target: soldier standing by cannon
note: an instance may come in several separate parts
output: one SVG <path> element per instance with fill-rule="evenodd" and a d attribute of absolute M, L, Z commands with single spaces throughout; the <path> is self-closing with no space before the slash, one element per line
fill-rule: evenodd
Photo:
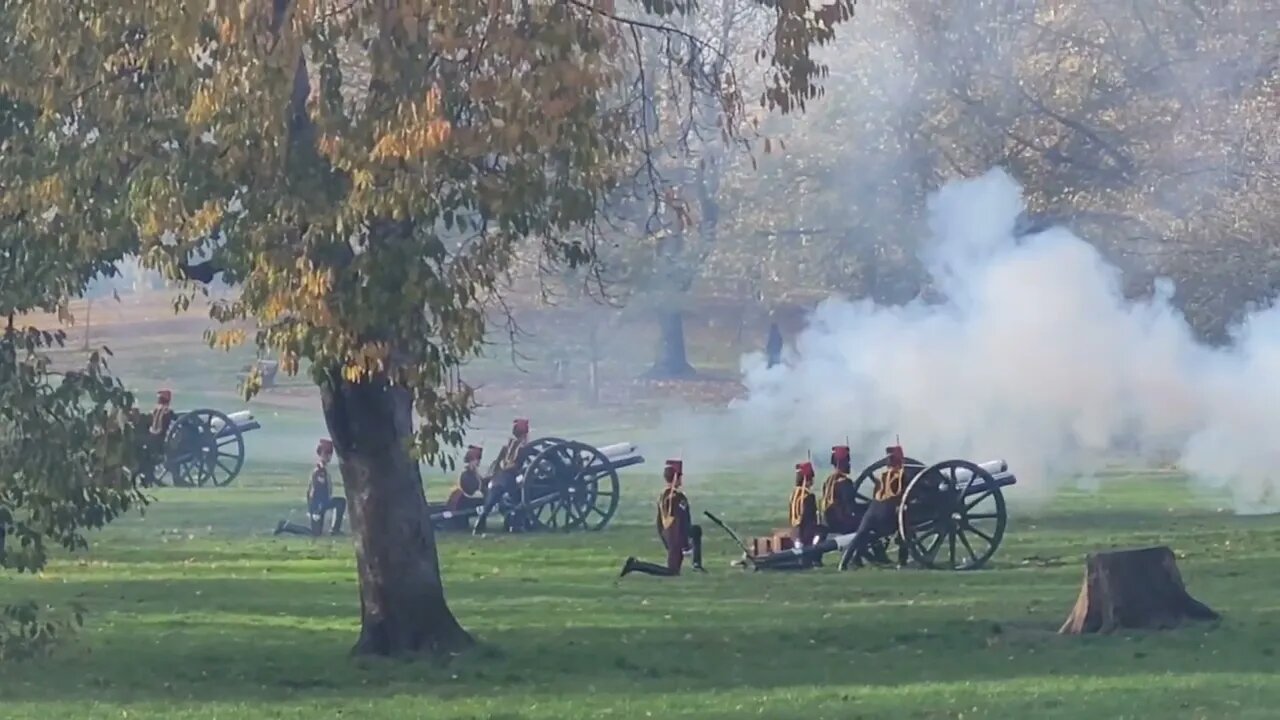
<path fill-rule="evenodd" d="M 175 417 L 171 408 L 172 392 L 167 389 L 162 389 L 157 392 L 157 402 L 147 422 L 144 415 L 141 419 L 145 426 L 140 428 L 136 423 L 135 428 L 145 431 L 139 435 L 140 443 L 140 460 L 139 477 L 143 487 L 150 487 L 156 483 L 155 469 L 166 461 L 165 447 L 167 438 Z"/>
<path fill-rule="evenodd" d="M 528 419 L 517 419 L 513 421 L 512 437 L 500 452 L 495 463 L 495 472 L 489 481 L 483 506 L 475 526 L 474 535 L 484 534 L 487 527 L 487 517 L 502 501 L 507 495 L 515 493 L 518 489 L 518 476 L 529 454 L 529 446 L 528 441 L 530 428 Z M 509 521 L 507 529 L 513 530 Z"/>
<path fill-rule="evenodd" d="M 283 533 L 316 536 L 322 535 L 325 516 L 331 510 L 335 513 L 330 535 L 341 535 L 346 506 L 345 498 L 333 496 L 332 482 L 328 470 L 328 465 L 332 461 L 334 446 L 330 439 L 320 439 L 316 450 L 317 460 L 307 491 L 307 502 L 310 521 L 310 527 L 295 524 L 285 520 L 280 521 L 275 531 L 276 536 Z"/>
<path fill-rule="evenodd" d="M 628 557 L 619 576 L 625 576 L 634 571 L 657 576 L 676 576 L 680 574 L 685 550 L 691 550 L 693 569 L 705 572 L 702 563 L 702 527 L 692 524 L 690 506 L 687 498 L 681 490 L 683 477 L 682 460 L 668 460 L 663 473 L 666 486 L 658 499 L 657 526 L 659 534 L 667 551 L 667 566 L 641 561 L 634 557 Z"/>
<path fill-rule="evenodd" d="M 853 568 L 857 559 L 866 553 L 872 540 L 891 537 L 898 533 L 898 507 L 905 489 L 905 453 L 899 443 L 886 448 L 889 465 L 876 481 L 873 499 L 860 522 L 855 535 L 842 554 L 840 570 L 848 570 Z M 898 566 L 906 565 L 907 547 L 899 541 L 898 554 Z"/>

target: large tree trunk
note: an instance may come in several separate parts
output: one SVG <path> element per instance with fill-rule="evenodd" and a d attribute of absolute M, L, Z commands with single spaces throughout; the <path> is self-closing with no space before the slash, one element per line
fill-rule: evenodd
<path fill-rule="evenodd" d="M 692 377 L 697 373 L 687 360 L 683 319 L 683 313 L 679 311 L 667 311 L 659 314 L 659 336 L 655 361 L 647 376 L 652 379 L 679 379 Z"/>
<path fill-rule="evenodd" d="M 322 386 L 322 404 L 326 423 L 336 447 L 354 535 L 361 606 L 361 630 L 352 654 L 392 656 L 419 653 L 441 654 L 458 650 L 473 642 L 450 612 L 445 600 L 434 533 L 426 511 L 426 500 L 418 462 L 408 452 L 413 430 L 412 400 L 409 391 L 391 385 L 383 378 L 352 384 L 335 371 Z"/>
<path fill-rule="evenodd" d="M 1180 576 L 1173 553 L 1167 546 L 1092 554 L 1087 557 L 1084 582 L 1073 611 L 1059 631 L 1063 634 L 1107 633 L 1123 628 L 1172 628 L 1187 619 L 1204 620 L 1218 619 L 1218 614 L 1189 595 Z"/>

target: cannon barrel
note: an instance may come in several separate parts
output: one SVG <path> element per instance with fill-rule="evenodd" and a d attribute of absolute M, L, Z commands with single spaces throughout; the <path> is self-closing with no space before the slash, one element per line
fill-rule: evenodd
<path fill-rule="evenodd" d="M 256 420 L 251 410 L 242 410 L 227 415 L 227 418 L 242 432 L 260 429 L 261 425 Z M 224 428 L 225 424 L 220 417 L 215 417 L 210 420 L 210 427 L 216 433 L 221 434 Z"/>
<path fill-rule="evenodd" d="M 639 452 L 638 446 L 633 443 L 623 442 L 600 447 L 598 449 L 603 456 L 608 459 L 609 467 L 620 469 L 644 463 L 644 458 Z M 598 461 L 594 461 L 587 466 L 587 470 L 595 470 L 604 469 Z"/>

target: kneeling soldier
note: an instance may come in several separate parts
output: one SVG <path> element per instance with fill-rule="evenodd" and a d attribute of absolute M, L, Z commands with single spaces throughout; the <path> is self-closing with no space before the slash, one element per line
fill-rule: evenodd
<path fill-rule="evenodd" d="M 628 557 L 619 576 L 625 576 L 633 571 L 660 576 L 679 576 L 686 548 L 692 552 L 692 564 L 695 570 L 705 571 L 702 565 L 702 530 L 700 526 L 692 524 L 690 507 L 687 497 L 681 492 L 683 473 L 681 460 L 668 460 L 664 469 L 664 479 L 666 486 L 658 499 L 657 527 L 667 551 L 667 563 L 665 567 Z"/>
<path fill-rule="evenodd" d="M 325 515 L 331 510 L 335 513 L 331 533 L 336 536 L 342 533 L 342 527 L 346 506 L 345 497 L 333 497 L 332 484 L 327 467 L 333 458 L 333 442 L 328 439 L 321 439 L 317 447 L 317 461 L 311 477 L 307 492 L 308 511 L 311 522 L 309 528 L 283 520 L 277 526 L 275 534 L 288 533 L 292 534 L 318 536 L 322 535 Z"/>

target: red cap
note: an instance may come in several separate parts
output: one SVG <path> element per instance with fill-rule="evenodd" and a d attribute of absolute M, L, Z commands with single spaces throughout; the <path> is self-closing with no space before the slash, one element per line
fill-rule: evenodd
<path fill-rule="evenodd" d="M 482 457 L 483 451 L 482 447 L 472 445 L 468 447 L 464 457 L 464 462 L 479 461 Z"/>
<path fill-rule="evenodd" d="M 166 389 L 162 389 L 157 392 L 157 402 L 164 404 L 170 403 L 172 399 L 172 394 L 171 390 Z"/>
<path fill-rule="evenodd" d="M 905 460 L 904 449 L 899 445 L 894 445 L 886 448 L 886 453 L 891 463 L 901 465 Z"/>
<path fill-rule="evenodd" d="M 851 456 L 849 446 L 841 445 L 832 447 L 832 459 L 833 463 L 843 460 L 845 461 L 850 460 Z"/>
<path fill-rule="evenodd" d="M 322 438 L 318 442 L 316 451 L 318 455 L 323 454 L 328 454 L 333 452 L 334 446 L 332 440 L 326 438 Z"/>
<path fill-rule="evenodd" d="M 682 477 L 683 473 L 683 465 L 682 460 L 673 459 L 666 461 L 663 475 L 666 482 L 671 482 L 677 477 Z"/>
<path fill-rule="evenodd" d="M 814 479 L 814 469 L 811 462 L 806 461 L 795 465 L 797 473 L 797 481 Z"/>
<path fill-rule="evenodd" d="M 512 431 L 513 435 L 526 435 L 529 431 L 529 420 L 520 418 L 513 420 L 513 427 Z"/>

